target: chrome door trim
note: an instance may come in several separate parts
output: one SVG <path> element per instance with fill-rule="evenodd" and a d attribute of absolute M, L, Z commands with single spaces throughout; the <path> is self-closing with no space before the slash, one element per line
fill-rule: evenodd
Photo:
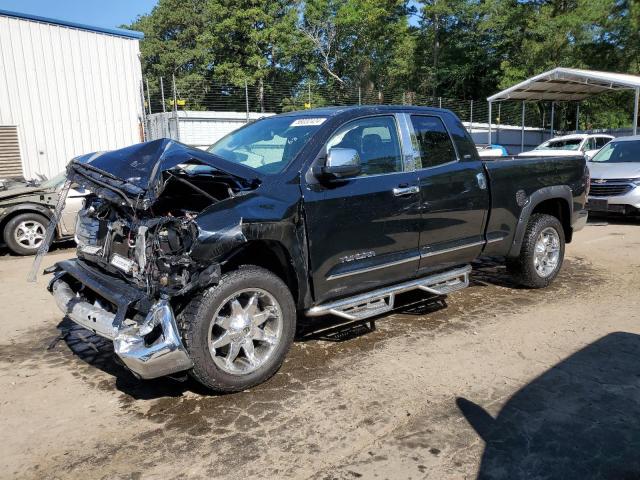
<path fill-rule="evenodd" d="M 389 262 L 382 264 L 372 266 L 341 273 L 330 275 L 326 277 L 326 280 L 334 280 L 350 276 L 369 272 L 402 264 L 418 260 L 422 257 L 419 255 L 415 255 L 410 257 L 399 260 Z"/>
<path fill-rule="evenodd" d="M 404 168 L 406 172 L 412 172 L 417 170 L 416 165 L 416 158 L 418 157 L 419 153 L 413 128 L 408 114 L 403 112 L 399 112 L 394 114 L 396 118 L 400 133 L 401 146 L 403 157 Z"/>
<path fill-rule="evenodd" d="M 498 242 L 503 240 L 507 237 L 503 236 L 501 236 L 499 237 L 493 238 L 489 240 L 487 240 L 487 244 Z"/>
<path fill-rule="evenodd" d="M 452 247 L 435 251 L 432 251 L 421 254 L 421 258 L 425 258 L 439 255 L 456 251 L 470 248 L 479 246 L 483 246 L 490 243 L 494 243 L 502 240 L 506 237 L 499 237 L 486 241 L 484 240 L 465 244 L 460 246 Z"/>
<path fill-rule="evenodd" d="M 327 276 L 325 280 L 334 280 L 350 276 L 369 272 L 402 264 L 428 257 L 433 256 L 482 245 L 493 243 L 503 240 L 506 237 L 499 237 L 484 241 L 474 242 L 459 246 L 427 253 L 416 255 L 399 260 L 377 265 L 354 270 L 342 273 L 335 274 Z"/>
<path fill-rule="evenodd" d="M 483 241 L 474 242 L 466 244 L 459 246 L 433 251 L 428 252 L 421 254 L 421 258 L 425 258 L 429 257 L 443 254 L 474 247 L 483 245 L 487 242 Z"/>

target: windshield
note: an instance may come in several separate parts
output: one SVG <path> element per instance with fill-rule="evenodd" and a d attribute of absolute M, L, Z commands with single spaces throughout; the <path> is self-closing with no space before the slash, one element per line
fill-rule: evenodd
<path fill-rule="evenodd" d="M 231 133 L 212 145 L 207 151 L 221 157 L 230 162 L 252 168 L 262 173 L 273 174 L 281 172 L 305 145 L 326 119 L 322 117 L 296 116 L 281 116 L 267 118 L 257 121 Z"/>
<path fill-rule="evenodd" d="M 554 140 L 543 143 L 534 150 L 578 150 L 581 143 L 583 139 L 578 138 L 574 139 Z"/>
<path fill-rule="evenodd" d="M 45 181 L 40 184 L 39 183 L 39 187 L 47 189 L 51 188 L 55 188 L 56 189 L 62 185 L 66 179 L 66 173 L 62 172 L 48 180 Z"/>
<path fill-rule="evenodd" d="M 605 163 L 628 163 L 635 162 L 640 163 L 640 140 L 635 140 L 633 141 L 625 141 L 611 142 L 604 146 L 590 161 L 592 162 Z"/>

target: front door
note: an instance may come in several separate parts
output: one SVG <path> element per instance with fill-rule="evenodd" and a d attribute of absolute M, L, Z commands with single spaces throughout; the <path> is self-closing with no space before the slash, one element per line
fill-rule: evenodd
<path fill-rule="evenodd" d="M 313 284 L 316 301 L 320 303 L 330 298 L 341 297 L 408 279 L 414 276 L 419 262 L 419 242 L 420 199 L 416 173 L 404 171 L 403 152 L 396 116 L 390 115 L 367 117 L 351 121 L 336 130 L 323 149 L 325 154 L 332 147 L 356 149 L 361 159 L 362 171 L 359 176 L 345 180 L 306 185 L 303 192 Z"/>
<path fill-rule="evenodd" d="M 462 126 L 457 123 L 450 125 L 457 130 L 452 133 L 446 128 L 442 118 L 437 115 L 411 115 L 411 122 L 419 151 L 419 157 L 416 161 L 416 167 L 419 180 L 422 217 L 420 240 L 421 259 L 419 269 L 421 274 L 471 261 L 480 253 L 485 243 L 484 232 L 486 217 L 489 205 L 488 181 L 485 177 L 483 165 L 472 150 L 473 146 Z M 452 140 L 452 134 L 456 140 L 456 144 Z"/>
<path fill-rule="evenodd" d="M 62 229 L 64 235 L 73 235 L 75 232 L 76 220 L 78 212 L 82 209 L 85 197 L 87 196 L 88 192 L 80 187 L 74 186 L 77 188 L 70 188 L 66 200 L 64 208 L 61 215 L 61 222 L 60 226 Z"/>

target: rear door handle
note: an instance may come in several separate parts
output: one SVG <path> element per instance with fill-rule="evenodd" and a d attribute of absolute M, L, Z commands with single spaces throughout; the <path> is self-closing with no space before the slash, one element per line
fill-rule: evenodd
<path fill-rule="evenodd" d="M 394 196 L 402 196 L 411 195 L 419 193 L 420 189 L 419 186 L 401 186 L 394 188 L 393 187 L 393 192 Z"/>

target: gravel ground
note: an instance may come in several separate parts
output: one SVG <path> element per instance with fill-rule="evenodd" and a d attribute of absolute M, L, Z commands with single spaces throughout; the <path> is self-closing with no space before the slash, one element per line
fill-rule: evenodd
<path fill-rule="evenodd" d="M 336 327 L 329 320 L 304 326 L 284 366 L 276 376 L 260 387 L 234 395 L 210 396 L 194 383 L 171 380 L 137 381 L 113 361 L 110 344 L 62 319 L 46 289 L 45 277 L 36 284 L 25 283 L 31 259 L 3 255 L 0 261 L 0 478 L 217 478 L 407 479 L 430 478 L 640 478 L 640 222 L 588 225 L 567 248 L 567 259 L 557 283 L 545 290 L 519 290 L 494 259 L 484 259 L 475 265 L 472 286 L 439 302 L 421 301 L 368 325 Z M 72 250 L 57 250 L 45 259 L 43 266 L 73 255 Z"/>

